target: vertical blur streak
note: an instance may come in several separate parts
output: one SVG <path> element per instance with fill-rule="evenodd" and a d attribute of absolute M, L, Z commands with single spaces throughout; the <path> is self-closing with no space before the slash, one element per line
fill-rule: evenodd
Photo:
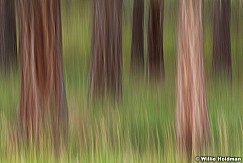
<path fill-rule="evenodd" d="M 190 159 L 192 152 L 199 153 L 207 144 L 209 140 L 209 127 L 207 105 L 205 89 L 205 82 L 203 54 L 203 0 L 180 0 L 179 3 L 178 36 L 178 43 L 177 74 L 177 88 L 176 123 L 177 149 L 179 153 L 186 154 L 189 159 Z"/>
<path fill-rule="evenodd" d="M 59 0 L 18 0 L 19 30 L 19 38 L 21 61 L 21 90 L 20 113 L 21 124 L 27 137 L 31 143 L 35 143 L 36 139 L 38 136 L 40 127 L 44 126 L 44 122 L 48 123 L 47 119 L 42 118 L 47 117 L 47 113 L 50 113 L 53 130 L 54 142 L 57 147 L 60 143 L 59 140 L 65 131 L 67 127 L 67 106 L 64 86 L 63 75 L 62 50 L 61 25 L 60 8 L 60 4 Z"/>
<path fill-rule="evenodd" d="M 158 80 L 163 80 L 165 75 L 164 66 L 163 46 L 163 26 L 164 6 L 164 0 L 150 0 L 149 11 L 148 30 L 148 41 L 147 39 L 148 47 L 148 74 L 149 80 L 153 79 Z"/>
<path fill-rule="evenodd" d="M 17 54 L 16 35 L 16 29 L 15 10 L 15 0 L 0 0 L 0 71 L 4 72 L 6 70 L 14 68 L 17 63 Z"/>
<path fill-rule="evenodd" d="M 213 68 L 214 75 L 219 75 L 219 73 L 224 73 L 231 80 L 232 76 L 232 72 L 231 53 L 231 44 L 230 31 L 231 1 L 229 0 L 214 0 L 213 15 L 213 56 L 212 60 Z"/>
<path fill-rule="evenodd" d="M 93 26 L 91 46 L 90 75 L 90 91 L 89 89 L 90 98 L 95 100 L 98 98 L 103 98 L 109 95 L 115 97 L 119 102 L 121 99 L 121 77 L 122 49 L 122 28 L 121 23 L 122 19 L 121 14 L 122 0 L 93 0 L 94 5 L 93 12 Z"/>
<path fill-rule="evenodd" d="M 134 0 L 133 7 L 133 15 L 132 34 L 132 38 L 131 61 L 131 71 L 132 75 L 136 75 L 138 73 L 143 73 L 144 71 L 144 0 Z"/>

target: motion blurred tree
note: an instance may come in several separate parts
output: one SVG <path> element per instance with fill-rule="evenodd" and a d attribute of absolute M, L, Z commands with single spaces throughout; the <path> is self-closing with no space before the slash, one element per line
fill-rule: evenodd
<path fill-rule="evenodd" d="M 144 0 L 134 0 L 133 7 L 133 17 L 132 36 L 132 40 L 131 59 L 131 71 L 133 75 L 139 73 L 143 73 L 144 71 Z"/>
<path fill-rule="evenodd" d="M 121 82 L 121 73 L 122 51 L 122 29 L 121 24 L 122 16 L 121 18 L 122 0 L 93 0 L 93 26 L 91 46 L 90 74 L 89 89 L 90 98 L 94 100 L 105 97 L 109 95 L 116 98 L 119 101 L 121 98 L 121 91 L 122 87 Z"/>
<path fill-rule="evenodd" d="M 206 147 L 209 141 L 209 124 L 206 98 L 205 85 L 204 65 L 203 56 L 204 52 L 203 51 L 203 0 L 179 0 L 178 39 L 177 77 L 176 120 L 176 132 L 177 148 L 178 152 L 184 155 L 186 154 L 190 159 L 192 152 L 196 152 L 197 154 L 205 147 Z"/>
<path fill-rule="evenodd" d="M 162 0 L 150 0 L 149 12 L 148 29 L 148 41 L 147 39 L 148 47 L 148 75 L 149 79 L 163 80 L 165 71 L 164 70 L 164 65 L 163 46 L 163 23 L 164 5 L 164 1 Z"/>
<path fill-rule="evenodd" d="M 60 0 L 19 0 L 18 3 L 19 27 L 19 46 L 21 58 L 21 90 L 20 113 L 21 124 L 26 135 L 29 141 L 35 143 L 36 139 L 40 133 L 40 129 L 45 125 L 43 123 L 50 120 L 45 117 L 50 116 L 53 135 L 55 146 L 59 145 L 61 139 L 65 138 L 67 125 L 67 107 L 63 74 L 62 51 L 61 21 L 60 12 Z"/>
<path fill-rule="evenodd" d="M 213 25 L 213 56 L 212 60 L 213 68 L 214 75 L 218 75 L 219 73 L 223 73 L 226 75 L 231 79 L 232 77 L 232 70 L 231 55 L 231 51 L 230 30 L 230 23 L 231 1 L 229 0 L 214 0 Z"/>
<path fill-rule="evenodd" d="M 15 0 L 0 0 L 0 70 L 3 71 L 14 68 L 14 67 L 17 63 L 17 48 L 16 43 L 17 45 L 16 38 L 16 29 L 15 10 Z"/>

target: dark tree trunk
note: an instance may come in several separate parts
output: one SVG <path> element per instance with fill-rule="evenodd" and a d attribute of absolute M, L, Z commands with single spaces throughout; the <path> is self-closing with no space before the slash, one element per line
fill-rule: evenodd
<path fill-rule="evenodd" d="M 176 110 L 176 126 L 177 148 L 178 152 L 188 156 L 190 159 L 192 152 L 199 153 L 203 148 L 207 146 L 209 139 L 209 124 L 206 97 L 204 68 L 203 53 L 203 0 L 179 0 L 178 39 L 177 78 L 177 100 Z"/>
<path fill-rule="evenodd" d="M 50 0 L 46 1 L 42 0 L 18 0 L 19 30 L 19 46 L 21 58 L 21 90 L 20 113 L 21 124 L 26 134 L 28 139 L 32 140 L 38 136 L 40 127 L 44 125 L 43 122 L 47 120 L 46 117 L 50 113 L 53 129 L 53 133 L 55 144 L 56 146 L 60 143 L 59 141 L 62 137 L 67 127 L 67 107 L 63 74 L 62 51 L 61 21 L 60 8 L 60 0 Z"/>
<path fill-rule="evenodd" d="M 144 0 L 134 0 L 133 9 L 133 19 L 132 34 L 132 38 L 131 57 L 131 71 L 132 75 L 139 73 L 143 73 L 144 71 Z"/>
<path fill-rule="evenodd" d="M 119 100 L 121 99 L 121 74 L 122 52 L 122 37 L 121 16 L 121 12 L 122 0 L 93 0 L 94 5 L 93 12 L 93 27 L 91 47 L 91 51 L 90 84 L 90 89 L 89 91 L 91 99 L 97 100 L 96 99 L 105 97 L 109 94 Z"/>
<path fill-rule="evenodd" d="M 148 75 L 149 79 L 162 80 L 164 79 L 164 66 L 163 47 L 163 21 L 164 5 L 164 1 L 162 0 L 150 0 L 149 14 L 148 27 L 148 41 L 147 39 L 148 45 Z"/>
<path fill-rule="evenodd" d="M 17 48 L 16 43 L 17 45 L 16 38 L 16 29 L 15 10 L 15 0 L 0 0 L 0 69 L 1 71 L 5 71 L 8 69 L 12 69 L 16 66 L 17 62 Z"/>
<path fill-rule="evenodd" d="M 231 51 L 230 30 L 230 19 L 231 5 L 231 1 L 229 0 L 214 0 L 214 13 L 213 18 L 214 22 L 213 23 L 213 55 L 212 60 L 214 76 L 222 73 L 226 75 L 231 79 L 232 75 Z"/>

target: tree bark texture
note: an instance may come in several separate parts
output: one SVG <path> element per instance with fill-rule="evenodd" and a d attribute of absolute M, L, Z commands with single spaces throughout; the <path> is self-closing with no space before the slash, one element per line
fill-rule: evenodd
<path fill-rule="evenodd" d="M 144 71 L 144 0 L 134 0 L 133 7 L 133 15 L 132 34 L 132 38 L 131 57 L 131 71 L 133 75 L 139 73 L 143 73 Z"/>
<path fill-rule="evenodd" d="M 192 153 L 195 152 L 197 153 L 205 147 L 207 146 L 209 139 L 209 125 L 206 96 L 205 88 L 205 84 L 204 65 L 203 57 L 204 53 L 203 48 L 203 0 L 179 0 L 179 9 L 178 32 L 178 40 L 177 73 L 177 85 L 176 108 L 176 132 L 177 148 L 178 152 L 191 157 Z"/>
<path fill-rule="evenodd" d="M 164 65 L 163 46 L 163 23 L 164 5 L 164 1 L 162 0 L 150 0 L 149 12 L 148 27 L 148 37 L 147 35 L 148 41 L 147 39 L 148 49 L 148 75 L 149 79 L 162 80 L 164 79 L 165 72 L 164 69 Z"/>
<path fill-rule="evenodd" d="M 122 78 L 121 74 L 122 54 L 122 28 L 121 23 L 122 19 L 121 14 L 122 0 L 93 0 L 93 26 L 91 47 L 90 78 L 89 85 L 90 83 L 89 90 L 90 98 L 94 100 L 105 97 L 109 95 L 116 98 L 118 101 L 121 99 L 122 87 L 121 82 Z"/>
<path fill-rule="evenodd" d="M 21 90 L 20 113 L 20 118 L 22 126 L 26 134 L 28 139 L 34 139 L 39 133 L 40 125 L 41 127 L 46 120 L 45 116 L 50 113 L 53 130 L 54 141 L 58 145 L 60 139 L 63 135 L 67 126 L 67 105 L 64 84 L 62 54 L 61 16 L 60 9 L 60 0 L 19 0 L 18 3 L 19 27 L 19 45 L 21 60 Z"/>
<path fill-rule="evenodd" d="M 0 0 L 0 69 L 1 71 L 5 71 L 10 68 L 11 70 L 17 63 L 17 54 L 16 29 L 15 10 L 15 0 Z"/>
<path fill-rule="evenodd" d="M 231 54 L 231 50 L 230 29 L 231 1 L 229 0 L 214 0 L 214 5 L 213 10 L 214 8 L 213 15 L 213 55 L 212 59 L 213 69 L 214 75 L 218 75 L 219 73 L 223 73 L 229 77 L 231 80 L 232 76 L 232 71 Z"/>

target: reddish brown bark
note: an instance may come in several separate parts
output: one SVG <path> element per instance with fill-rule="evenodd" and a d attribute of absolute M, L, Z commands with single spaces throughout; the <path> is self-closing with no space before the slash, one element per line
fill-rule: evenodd
<path fill-rule="evenodd" d="M 122 50 L 121 19 L 121 12 L 122 0 L 94 0 L 93 17 L 93 27 L 91 47 L 90 78 L 90 86 L 89 91 L 91 99 L 96 99 L 105 97 L 109 94 L 119 100 L 121 99 L 121 70 L 122 54 Z"/>
<path fill-rule="evenodd" d="M 203 148 L 207 146 L 209 139 L 209 124 L 206 97 L 204 68 L 203 53 L 203 0 L 179 0 L 178 38 L 178 47 L 177 70 L 177 92 L 176 119 L 176 132 L 177 148 L 178 152 L 188 156 L 190 159 L 192 152 L 199 153 Z"/>
<path fill-rule="evenodd" d="M 213 26 L 213 55 L 212 60 L 214 76 L 222 73 L 226 75 L 231 79 L 232 75 L 231 51 L 230 30 L 230 23 L 231 1 L 229 0 L 214 0 L 214 10 L 213 21 L 214 19 Z"/>
<path fill-rule="evenodd" d="M 15 10 L 15 0 L 0 0 L 0 69 L 1 71 L 5 71 L 9 69 L 13 69 L 16 66 L 17 62 L 17 48 L 16 43 L 17 45 L 16 38 L 16 29 Z"/>
<path fill-rule="evenodd" d="M 63 73 L 62 52 L 61 20 L 60 13 L 60 0 L 18 0 L 19 30 L 19 45 L 21 60 L 21 90 L 20 113 L 21 124 L 26 134 L 28 139 L 33 140 L 39 133 L 39 128 L 44 125 L 43 122 L 47 120 L 46 117 L 49 112 L 53 123 L 49 124 L 53 127 L 53 133 L 55 141 L 58 141 L 67 127 L 67 106 L 65 93 Z"/>
<path fill-rule="evenodd" d="M 144 71 L 144 0 L 134 0 L 133 7 L 133 17 L 132 36 L 131 61 L 131 71 L 132 75 L 136 75 L 138 73 L 143 73 Z"/>
<path fill-rule="evenodd" d="M 148 41 L 147 39 L 148 45 L 148 75 L 149 79 L 163 80 L 164 78 L 164 65 L 163 46 L 163 21 L 164 5 L 164 1 L 162 0 L 150 0 L 149 14 L 148 27 Z"/>

